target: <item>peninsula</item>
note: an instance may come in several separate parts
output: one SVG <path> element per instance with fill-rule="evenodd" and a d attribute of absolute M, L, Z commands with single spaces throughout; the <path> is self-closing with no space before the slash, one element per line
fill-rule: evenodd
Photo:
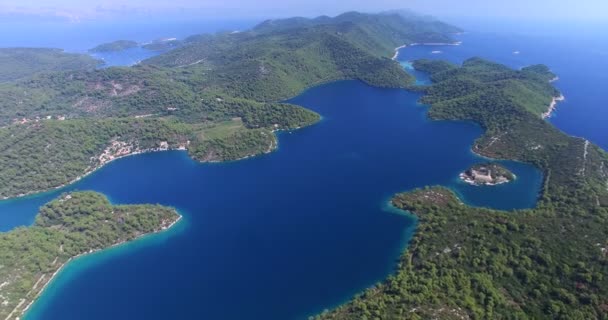
<path fill-rule="evenodd" d="M 117 52 L 129 49 L 138 47 L 139 45 L 137 42 L 129 40 L 118 40 L 112 42 L 101 44 L 95 47 L 90 49 L 89 52 L 95 53 L 112 52 Z"/>
<path fill-rule="evenodd" d="M 476 164 L 459 175 L 461 180 L 467 183 L 480 186 L 483 185 L 489 186 L 507 183 L 512 181 L 515 179 L 515 175 L 502 165 L 495 163 L 487 163 L 483 164 Z"/>
<path fill-rule="evenodd" d="M 121 244 L 145 235 L 166 230 L 175 224 L 181 217 L 174 209 L 155 205 L 143 205 L 113 206 L 103 195 L 93 192 L 76 192 L 62 195 L 57 199 L 47 204 L 41 208 L 33 226 L 19 228 L 6 233 L 0 233 L 0 318 L 8 320 L 19 319 L 63 266 L 76 257 Z"/>

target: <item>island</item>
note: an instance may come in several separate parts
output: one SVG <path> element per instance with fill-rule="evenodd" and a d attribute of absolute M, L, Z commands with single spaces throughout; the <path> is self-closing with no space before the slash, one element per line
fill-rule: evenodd
<path fill-rule="evenodd" d="M 522 161 L 536 165 L 544 174 L 543 188 L 536 208 L 509 212 L 467 206 L 448 188 L 436 186 L 396 194 L 391 200 L 394 206 L 415 215 L 418 219 L 417 229 L 406 250 L 402 253 L 395 273 L 382 282 L 357 295 L 348 303 L 313 317 L 317 319 L 493 319 L 517 318 L 522 319 L 602 319 L 608 312 L 608 191 L 608 153 L 587 140 L 567 135 L 540 117 L 558 91 L 549 82 L 556 77 L 544 65 L 538 65 L 516 70 L 479 58 L 472 58 L 459 65 L 438 61 L 423 60 L 414 62 L 416 69 L 430 73 L 433 84 L 419 89 L 424 93 L 421 101 L 430 106 L 429 117 L 435 120 L 465 120 L 478 122 L 486 131 L 473 145 L 473 152 L 487 157 Z"/>
<path fill-rule="evenodd" d="M 174 209 L 156 205 L 112 205 L 103 195 L 93 192 L 75 192 L 64 194 L 42 207 L 33 225 L 29 227 L 21 227 L 6 233 L 0 233 L 0 319 L 19 319 L 62 268 L 74 258 L 124 243 L 146 235 L 162 231 L 172 227 L 181 217 Z"/>
<path fill-rule="evenodd" d="M 89 52 L 94 53 L 117 52 L 133 48 L 139 47 L 139 44 L 137 42 L 129 40 L 118 40 L 113 42 L 105 43 L 101 44 L 93 48 L 89 49 Z"/>
<path fill-rule="evenodd" d="M 483 186 L 481 185 L 490 186 L 512 182 L 516 177 L 513 173 L 503 166 L 497 163 L 485 163 L 483 164 L 476 164 L 459 175 L 460 179 L 466 183 L 478 186 Z"/>

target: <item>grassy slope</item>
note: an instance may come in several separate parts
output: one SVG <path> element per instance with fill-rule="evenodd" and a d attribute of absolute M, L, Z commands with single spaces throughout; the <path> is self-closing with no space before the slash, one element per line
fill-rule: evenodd
<path fill-rule="evenodd" d="M 42 289 L 50 280 L 53 274 L 71 258 L 91 251 L 100 250 L 122 242 L 131 240 L 141 235 L 161 231 L 176 221 L 180 217 L 173 209 L 154 205 L 144 205 L 114 206 L 102 195 L 92 192 L 79 192 L 62 196 L 42 207 L 33 226 L 25 228 L 19 228 L 6 233 L 0 233 L 0 287 L 0 318 L 13 320 L 21 316 L 22 311 L 34 300 Z"/>
<path fill-rule="evenodd" d="M 401 257 L 396 274 L 335 310 L 319 315 L 318 319 L 422 319 L 431 318 L 454 319 L 605 319 L 608 312 L 608 245 L 608 189 L 608 156 L 599 148 L 578 138 L 569 137 L 539 118 L 539 113 L 556 92 L 545 85 L 554 76 L 544 67 L 537 66 L 519 72 L 479 59 L 471 59 L 459 67 L 425 61 L 415 64 L 421 69 L 432 70 L 433 83 L 423 100 L 431 105 L 429 115 L 435 119 L 474 120 L 488 130 L 476 143 L 474 151 L 488 156 L 526 161 L 538 166 L 545 172 L 545 186 L 538 208 L 510 213 L 469 207 L 461 203 L 451 191 L 443 188 L 424 189 L 396 195 L 393 204 L 418 216 L 419 225 L 410 245 Z M 512 99 L 512 94 L 531 91 L 541 99 L 531 100 Z M 504 87 L 505 80 L 513 86 Z"/>

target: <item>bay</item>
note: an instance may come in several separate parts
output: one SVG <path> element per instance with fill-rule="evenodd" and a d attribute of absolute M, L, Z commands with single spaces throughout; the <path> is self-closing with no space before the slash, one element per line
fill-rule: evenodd
<path fill-rule="evenodd" d="M 50 285 L 26 315 L 26 319 L 155 319 L 178 318 L 233 319 L 302 319 L 345 302 L 353 295 L 383 279 L 394 270 L 396 261 L 415 229 L 416 218 L 389 206 L 390 197 L 395 193 L 429 185 L 445 185 L 455 191 L 466 204 L 506 210 L 530 208 L 535 205 L 542 179 L 541 173 L 530 165 L 508 161 L 501 162 L 519 176 L 515 182 L 490 188 L 470 186 L 459 181 L 458 174 L 473 164 L 487 161 L 470 152 L 472 142 L 483 132 L 477 125 L 465 122 L 433 122 L 426 118 L 427 107 L 417 103 L 420 95 L 403 90 L 374 88 L 355 81 L 342 81 L 313 88 L 290 100 L 323 114 L 323 121 L 311 127 L 279 134 L 279 149 L 274 153 L 241 161 L 218 164 L 202 164 L 192 161 L 185 152 L 176 151 L 138 155 L 117 160 L 82 180 L 61 190 L 0 202 L 0 232 L 32 224 L 38 207 L 68 190 L 93 190 L 105 193 L 114 204 L 157 203 L 176 207 L 184 217 L 183 221 L 167 232 L 77 259 L 68 265 Z M 420 57 L 443 58 L 456 62 L 479 55 L 516 67 L 545 62 L 563 78 L 557 84 L 567 97 L 552 121 L 566 132 L 588 136 L 595 142 L 602 142 L 602 129 L 592 130 L 595 119 L 588 112 L 584 121 L 593 125 L 581 129 L 577 117 L 563 116 L 566 112 L 576 111 L 585 98 L 596 102 L 598 90 L 579 75 L 579 85 L 568 85 L 565 79 L 576 72 L 557 58 L 547 58 L 547 52 L 537 40 L 522 40 L 520 36 L 471 32 L 460 36 L 465 43 L 459 47 L 416 47 L 404 49 L 399 57 L 406 69 L 409 60 Z M 88 42 L 70 42 L 69 50 L 80 51 L 100 42 L 126 38 L 116 28 L 116 34 L 109 33 Z M 140 30 L 138 41 L 177 35 L 164 32 L 146 33 Z M 429 83 L 424 74 L 415 73 L 420 84 Z M 602 72 L 591 73 L 591 79 L 602 79 Z M 128 56 L 117 56 L 118 61 L 130 61 Z M 21 41 L 13 35 L 13 44 Z M 195 33 L 184 29 L 184 35 Z"/>
<path fill-rule="evenodd" d="M 443 184 L 452 187 L 467 203 L 503 209 L 534 207 L 541 180 L 541 174 L 531 166 L 510 162 L 504 163 L 520 177 L 515 183 L 494 188 L 473 187 L 457 181 L 458 173 L 483 160 L 470 152 L 472 141 L 483 132 L 478 126 L 468 122 L 434 122 L 426 119 L 426 107 L 417 103 L 419 95 L 404 90 L 374 88 L 357 81 L 343 81 L 316 87 L 291 100 L 321 113 L 324 119 L 314 126 L 291 132 L 281 132 L 279 149 L 274 153 L 242 161 L 219 164 L 200 164 L 189 159 L 186 153 L 177 151 L 139 155 L 118 160 L 68 188 L 40 196 L 0 202 L 0 212 L 12 212 L 18 217 L 34 217 L 32 201 L 43 202 L 66 190 L 95 190 L 108 195 L 113 203 L 158 203 L 177 207 L 186 219 L 159 239 L 155 236 L 75 260 L 63 271 L 27 314 L 27 319 L 152 319 L 175 318 L 239 319 L 245 318 L 302 319 L 344 302 L 358 292 L 384 278 L 394 270 L 396 260 L 412 235 L 417 219 L 389 207 L 390 197 L 397 192 L 427 185 Z"/>

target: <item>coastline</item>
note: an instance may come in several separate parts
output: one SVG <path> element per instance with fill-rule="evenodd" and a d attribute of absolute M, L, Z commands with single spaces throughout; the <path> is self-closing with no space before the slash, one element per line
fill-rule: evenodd
<path fill-rule="evenodd" d="M 390 59 L 395 60 L 398 58 L 399 52 L 400 49 L 405 48 L 408 46 L 404 44 L 405 45 L 400 46 L 395 48 L 394 51 L 395 52 L 392 58 Z"/>
<path fill-rule="evenodd" d="M 449 42 L 441 43 L 443 42 L 433 43 L 432 42 L 426 43 L 412 43 L 408 45 L 406 44 L 403 45 L 395 48 L 394 51 L 395 52 L 392 58 L 390 59 L 395 60 L 398 58 L 400 49 L 407 48 L 405 47 L 412 46 L 460 46 L 462 43 L 462 41 L 456 41 L 454 42 Z"/>
<path fill-rule="evenodd" d="M 48 279 L 48 280 L 31 300 L 26 307 L 21 310 L 19 318 L 18 316 L 13 319 L 20 319 L 20 317 L 24 316 L 30 308 L 38 299 L 41 295 L 48 287 L 49 285 L 64 268 L 72 261 L 78 258 L 94 253 L 107 250 L 113 248 L 120 246 L 127 243 L 133 242 L 147 236 L 150 236 L 161 233 L 170 229 L 182 220 L 183 216 L 174 209 L 174 211 L 177 215 L 177 219 L 176 219 L 167 226 L 160 226 L 159 229 L 149 233 L 144 233 L 133 238 L 128 240 L 123 240 L 113 244 L 105 248 L 99 249 L 92 249 L 87 252 L 81 253 L 75 256 L 71 257 L 62 264 L 59 267 Z M 9 316 L 4 320 L 10 320 L 13 314 L 22 304 L 17 306 Z M 43 278 L 46 275 L 42 275 Z"/>
<path fill-rule="evenodd" d="M 564 101 L 565 100 L 565 96 L 562 94 L 559 95 L 561 96 L 553 97 L 551 102 L 547 111 L 541 115 L 542 119 L 546 119 L 551 117 L 552 113 L 554 112 L 557 107 L 558 102 Z"/>
<path fill-rule="evenodd" d="M 409 45 L 411 46 L 460 46 L 462 43 L 462 41 L 454 41 L 456 42 L 446 43 L 439 42 L 437 43 L 413 43 Z"/>

